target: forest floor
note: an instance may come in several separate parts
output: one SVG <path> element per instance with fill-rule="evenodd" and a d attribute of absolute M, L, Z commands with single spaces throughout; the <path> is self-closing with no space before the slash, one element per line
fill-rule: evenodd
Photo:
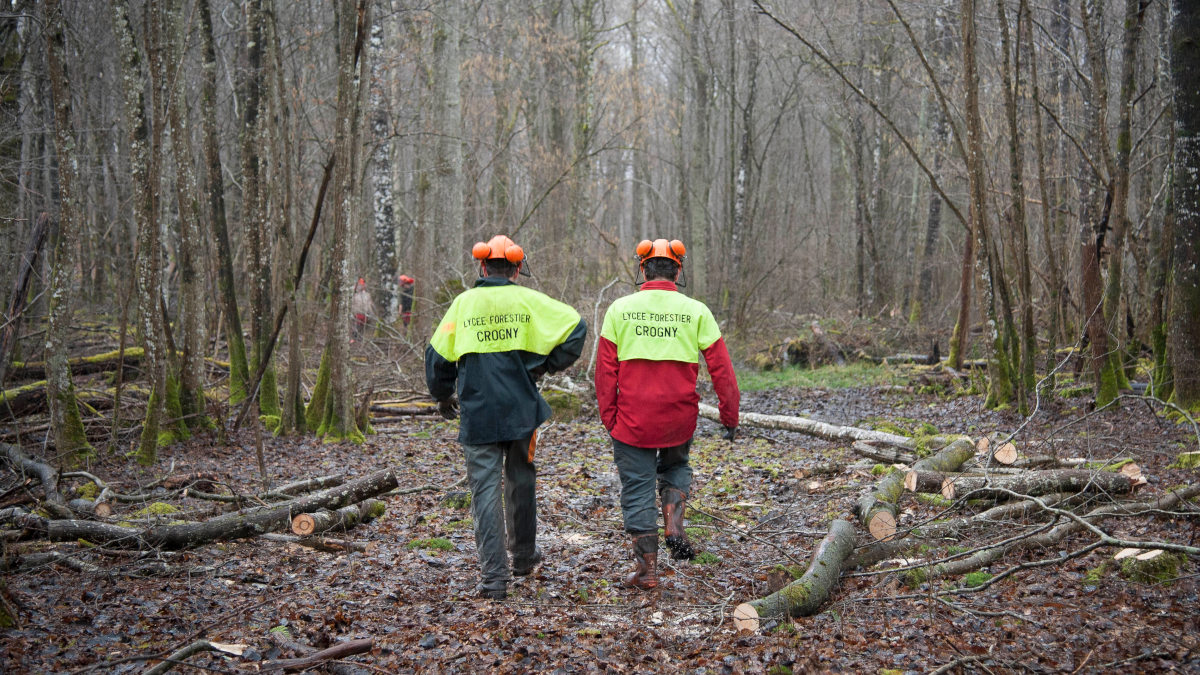
<path fill-rule="evenodd" d="M 7 576 L 7 593 L 21 617 L 21 627 L 0 632 L 0 672 L 143 672 L 159 658 L 199 638 L 248 646 L 240 657 L 209 652 L 189 657 L 175 672 L 254 672 L 260 661 L 297 655 L 281 651 L 273 634 L 320 649 L 351 638 L 374 638 L 374 651 L 339 662 L 360 672 L 599 672 L 776 673 L 799 672 L 999 672 L 1192 671 L 1200 669 L 1200 620 L 1195 560 L 1169 585 L 1128 582 L 1109 563 L 1116 550 L 1103 547 L 1077 558 L 1020 571 L 978 592 L 941 593 L 966 586 L 962 578 L 907 589 L 894 574 L 848 569 L 819 614 L 738 633 L 729 617 L 734 605 L 766 594 L 779 566 L 804 565 L 833 518 L 848 518 L 854 499 L 878 477 L 843 445 L 791 433 L 746 428 L 732 445 L 717 436 L 718 427 L 702 419 L 691 456 L 696 478 L 687 521 L 693 539 L 706 554 L 692 563 L 659 558 L 663 585 L 652 593 L 625 589 L 618 582 L 632 567 L 629 544 L 621 529 L 617 479 L 607 436 L 591 406 L 579 418 L 545 425 L 538 450 L 539 542 L 546 559 L 532 576 L 515 580 L 504 603 L 476 598 L 477 565 L 469 510 L 452 498 L 464 474 L 455 423 L 424 416 L 379 425 L 364 445 L 326 444 L 311 438 L 265 438 L 266 467 L 273 484 L 338 472 L 357 477 L 387 466 L 395 469 L 401 488 L 431 486 L 425 491 L 388 498 L 386 516 L 337 536 L 371 545 L 368 553 L 328 553 L 293 544 L 247 539 L 151 556 L 193 573 L 147 578 L 136 575 L 147 561 L 72 544 L 23 543 L 9 549 L 27 552 L 51 547 L 102 568 L 89 574 L 57 564 Z M 1020 436 L 1064 457 L 1134 457 L 1149 481 L 1138 498 L 1150 498 L 1197 478 L 1195 471 L 1167 468 L 1178 452 L 1195 448 L 1195 436 L 1132 399 L 1116 410 L 1089 414 L 1084 398 L 1046 402 Z M 789 388 L 743 393 L 743 411 L 804 416 L 835 424 L 871 426 L 873 420 L 919 420 L 945 433 L 980 434 L 1017 429 L 1022 420 L 1015 413 L 986 411 L 978 395 L 945 399 L 893 387 Z M 224 446 L 205 436 L 165 449 L 157 466 L 141 469 L 124 457 L 102 451 L 87 469 L 127 494 L 168 473 L 207 472 L 235 494 L 260 492 L 253 433 L 243 430 Z M 1195 545 L 1199 531 L 1193 517 L 1121 518 L 1105 524 L 1114 535 Z M 990 571 L 1064 555 L 1089 540 L 1083 533 L 1055 548 L 1002 558 Z M 183 511 L 162 518 L 202 520 L 222 511 L 213 501 L 179 499 Z M 934 518 L 938 508 L 906 500 L 901 525 Z M 432 547 L 435 537 L 450 541 L 452 551 Z"/>

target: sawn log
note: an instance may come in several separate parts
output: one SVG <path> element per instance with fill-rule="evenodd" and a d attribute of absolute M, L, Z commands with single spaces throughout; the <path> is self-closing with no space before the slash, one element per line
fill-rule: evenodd
<path fill-rule="evenodd" d="M 375 499 L 369 499 L 359 504 L 350 505 L 334 511 L 323 510 L 310 513 L 297 514 L 291 521 L 291 531 L 295 534 L 301 536 L 308 536 L 334 529 L 349 529 L 361 523 L 368 522 L 383 515 L 386 509 L 386 505 L 383 501 Z"/>
<path fill-rule="evenodd" d="M 71 541 L 81 539 L 116 548 L 164 549 L 172 550 L 195 547 L 214 541 L 223 541 L 259 535 L 286 527 L 295 514 L 325 509 L 335 509 L 373 497 L 395 488 L 398 482 L 393 470 L 387 469 L 311 495 L 277 505 L 255 507 L 226 514 L 203 522 L 155 526 L 141 530 L 104 523 L 70 519 L 52 520 L 33 515 L 16 516 L 12 521 L 22 527 L 45 535 L 50 541 Z"/>
<path fill-rule="evenodd" d="M 1113 494 L 1125 494 L 1133 491 L 1136 482 L 1128 476 L 1120 473 L 1079 469 L 1062 469 L 1043 471 L 1031 471 L 1015 475 L 989 476 L 946 476 L 939 491 L 948 499 L 968 495 L 973 498 L 989 499 L 1009 496 L 1007 490 L 1023 495 L 1036 496 L 1059 492 L 1101 492 Z"/>
<path fill-rule="evenodd" d="M 850 427 L 833 425 L 801 417 L 742 412 L 739 417 L 740 425 L 794 431 L 826 440 L 844 442 L 865 441 L 903 448 L 910 451 L 916 449 L 915 441 L 909 437 L 886 432 Z M 713 406 L 701 403 L 699 407 L 699 414 L 708 419 L 719 422 L 719 411 Z M 935 445 L 948 443 L 954 439 L 945 437 L 934 437 L 929 441 Z"/>
<path fill-rule="evenodd" d="M 898 511 L 897 504 L 904 490 L 905 474 L 898 471 L 890 474 L 879 481 L 860 497 L 854 508 L 855 514 L 876 540 L 886 540 L 895 535 Z M 913 469 L 919 471 L 930 471 L 951 472 L 956 470 L 975 454 L 975 445 L 968 439 L 959 439 L 948 445 L 934 455 L 913 463 Z"/>
<path fill-rule="evenodd" d="M 735 608 L 733 615 L 736 627 L 740 630 L 758 631 L 761 618 L 780 618 L 811 615 L 817 611 L 827 598 L 840 575 L 844 563 L 854 549 L 856 536 L 854 526 L 846 520 L 833 520 L 828 535 L 815 547 L 809 567 L 801 577 L 779 590 L 763 598 L 744 603 Z"/>

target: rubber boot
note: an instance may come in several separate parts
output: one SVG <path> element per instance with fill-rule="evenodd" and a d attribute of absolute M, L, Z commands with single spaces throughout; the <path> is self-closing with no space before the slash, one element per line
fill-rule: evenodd
<path fill-rule="evenodd" d="M 669 487 L 663 490 L 661 495 L 665 537 L 665 542 L 671 553 L 671 558 L 675 560 L 692 560 L 695 556 L 695 551 L 688 541 L 684 525 L 684 516 L 686 501 L 686 496 L 680 489 Z"/>
<path fill-rule="evenodd" d="M 632 541 L 634 550 L 634 556 L 637 567 L 625 580 L 626 586 L 648 590 L 658 587 L 657 566 L 658 537 L 657 532 L 633 535 Z"/>

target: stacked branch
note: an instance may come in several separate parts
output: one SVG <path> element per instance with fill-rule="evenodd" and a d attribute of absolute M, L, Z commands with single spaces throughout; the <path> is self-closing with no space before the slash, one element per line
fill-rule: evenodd
<path fill-rule="evenodd" d="M 886 540 L 892 538 L 897 530 L 898 502 L 904 491 L 905 473 L 893 472 L 879 481 L 861 496 L 855 506 L 855 514 L 876 540 Z M 921 471 L 950 472 L 957 470 L 961 465 L 974 456 L 975 448 L 970 440 L 960 439 L 949 444 L 936 454 L 913 463 L 914 470 Z"/>

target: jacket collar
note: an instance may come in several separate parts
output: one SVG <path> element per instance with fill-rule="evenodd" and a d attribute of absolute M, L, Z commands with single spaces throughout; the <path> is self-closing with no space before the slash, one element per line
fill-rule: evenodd
<path fill-rule="evenodd" d="M 478 277 L 473 287 L 490 287 L 510 285 L 515 285 L 515 282 L 512 281 L 505 277 L 499 276 Z"/>
<path fill-rule="evenodd" d="M 657 279 L 655 280 L 647 281 L 643 283 L 640 290 L 660 290 L 677 291 L 677 286 L 673 281 L 662 279 Z"/>

